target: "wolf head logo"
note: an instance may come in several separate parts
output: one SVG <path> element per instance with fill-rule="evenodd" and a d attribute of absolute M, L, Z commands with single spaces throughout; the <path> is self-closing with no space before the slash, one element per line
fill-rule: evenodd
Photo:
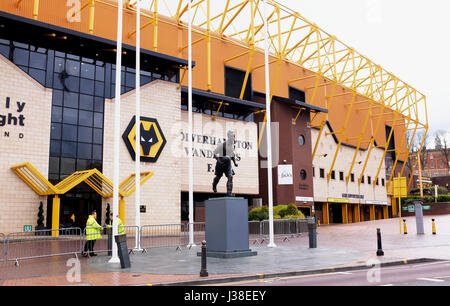
<path fill-rule="evenodd" d="M 149 155 L 151 147 L 156 143 L 158 142 L 157 136 L 153 125 L 151 126 L 149 130 L 145 130 L 144 126 L 141 122 L 140 127 L 140 144 L 142 148 L 144 156 L 145 155 Z"/>
<path fill-rule="evenodd" d="M 163 132 L 158 122 L 155 118 L 141 117 L 140 121 L 136 121 L 135 115 L 128 125 L 122 136 L 123 139 L 132 159 L 135 161 L 136 151 L 140 152 L 140 160 L 143 162 L 156 162 L 159 156 L 163 150 L 166 143 L 166 140 Z M 136 138 L 136 133 L 139 127 L 140 135 L 139 139 Z"/>

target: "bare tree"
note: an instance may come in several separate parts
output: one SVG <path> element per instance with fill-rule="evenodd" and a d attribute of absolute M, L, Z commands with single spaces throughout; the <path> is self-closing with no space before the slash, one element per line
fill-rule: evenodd
<path fill-rule="evenodd" d="M 410 150 L 409 154 L 410 156 L 407 161 L 406 165 L 412 174 L 414 167 L 414 162 L 417 158 L 417 153 L 419 150 L 423 141 L 422 149 L 420 153 L 420 161 L 423 168 L 425 165 L 425 161 L 427 160 L 428 154 L 427 148 L 429 140 L 429 136 L 426 131 L 422 131 L 416 132 L 413 139 L 413 133 L 410 129 L 406 133 L 406 138 L 407 146 L 410 146 Z"/>
<path fill-rule="evenodd" d="M 448 133 L 446 131 L 442 130 L 437 130 L 434 135 L 435 137 L 435 149 L 439 151 L 445 163 L 445 168 L 449 169 L 450 149 L 450 144 L 446 137 Z"/>

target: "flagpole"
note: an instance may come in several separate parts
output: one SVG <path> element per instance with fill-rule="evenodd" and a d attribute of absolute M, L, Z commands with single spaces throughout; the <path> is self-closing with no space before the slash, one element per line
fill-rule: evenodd
<path fill-rule="evenodd" d="M 117 35 L 116 60 L 116 73 L 115 92 L 114 115 L 114 148 L 113 171 L 114 171 L 113 178 L 113 236 L 118 235 L 118 229 L 117 222 L 119 211 L 119 152 L 120 130 L 120 113 L 121 91 L 121 68 L 122 44 L 123 12 L 123 0 L 118 0 L 118 12 Z M 108 263 L 119 263 L 117 244 L 113 243 L 112 246 L 112 256 Z"/>
<path fill-rule="evenodd" d="M 135 129 L 136 133 L 135 142 L 135 216 L 136 220 L 135 224 L 138 232 L 140 228 L 140 202 L 141 198 L 140 189 L 140 184 L 141 180 L 140 173 L 140 155 L 141 151 L 140 140 L 140 119 L 141 115 L 140 104 L 141 94 L 140 77 L 141 65 L 140 67 L 141 39 L 141 25 L 140 19 L 141 5 L 140 0 L 137 1 L 136 26 L 136 82 L 136 118 Z M 136 233 L 136 249 L 141 250 L 140 246 L 139 233 Z"/>
<path fill-rule="evenodd" d="M 266 126 L 267 148 L 267 164 L 268 186 L 268 198 L 269 220 L 269 242 L 268 247 L 276 247 L 274 240 L 273 212 L 273 202 L 272 169 L 272 156 L 271 121 L 270 96 L 269 68 L 268 51 L 268 45 L 267 38 L 268 34 L 267 13 L 267 4 L 266 0 L 264 0 L 263 7 L 264 5 L 264 38 L 265 60 L 265 85 L 266 107 Z"/>
<path fill-rule="evenodd" d="M 188 6 L 188 122 L 189 126 L 188 130 L 189 162 L 189 247 L 195 246 L 194 239 L 193 224 L 194 220 L 194 216 L 193 193 L 193 157 L 192 128 L 192 23 L 192 15 L 191 11 L 192 7 L 191 0 L 188 0 L 189 5 Z"/>

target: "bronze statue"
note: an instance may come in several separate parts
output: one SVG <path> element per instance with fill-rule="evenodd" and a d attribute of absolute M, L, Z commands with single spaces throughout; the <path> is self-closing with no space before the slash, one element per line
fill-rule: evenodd
<path fill-rule="evenodd" d="M 216 148 L 214 152 L 214 157 L 216 160 L 215 173 L 215 177 L 213 181 L 212 187 L 214 192 L 217 193 L 217 186 L 223 174 L 228 178 L 227 185 L 227 196 L 233 196 L 232 192 L 233 184 L 233 180 L 234 172 L 231 165 L 232 160 L 236 168 L 238 166 L 236 162 L 234 150 L 235 148 L 235 133 L 232 131 L 228 131 L 227 135 L 228 139 L 224 142 L 220 143 Z"/>

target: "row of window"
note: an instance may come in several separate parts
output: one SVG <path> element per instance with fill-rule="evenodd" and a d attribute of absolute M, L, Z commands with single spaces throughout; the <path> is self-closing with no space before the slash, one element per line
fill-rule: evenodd
<path fill-rule="evenodd" d="M 319 177 L 321 178 L 325 178 L 325 169 L 321 168 L 319 168 Z M 339 178 L 340 182 L 345 180 L 344 173 L 343 171 L 339 171 Z M 336 180 L 336 172 L 337 171 L 333 170 L 330 175 L 330 179 L 335 180 Z M 354 173 L 350 173 L 350 182 L 355 182 L 355 177 Z M 371 176 L 367 176 L 367 184 L 372 184 L 372 178 Z M 385 179 L 381 177 L 381 185 L 385 187 Z M 361 183 L 365 183 L 365 176 L 362 176 L 361 181 Z M 315 177 L 315 169 L 313 166 L 313 177 Z M 376 185 L 379 185 L 379 178 L 377 178 L 376 183 Z"/>

